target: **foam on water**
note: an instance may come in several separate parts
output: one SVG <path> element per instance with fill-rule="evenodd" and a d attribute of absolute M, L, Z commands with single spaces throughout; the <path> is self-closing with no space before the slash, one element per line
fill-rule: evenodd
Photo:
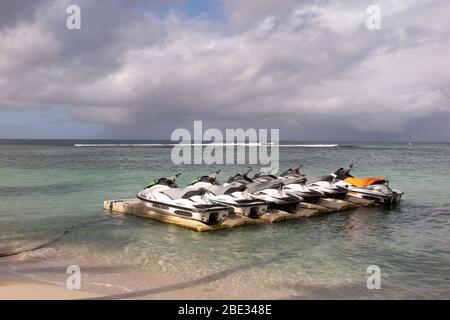
<path fill-rule="evenodd" d="M 238 146 L 253 147 L 270 146 L 279 147 L 302 148 L 330 148 L 339 147 L 339 144 L 284 144 L 262 143 L 203 143 L 181 144 L 166 143 L 154 144 L 143 143 L 135 144 L 126 144 L 122 143 L 112 144 L 107 143 L 103 144 L 75 144 L 72 146 L 79 147 L 136 147 L 163 147 L 186 146 L 223 146 L 227 147 Z"/>

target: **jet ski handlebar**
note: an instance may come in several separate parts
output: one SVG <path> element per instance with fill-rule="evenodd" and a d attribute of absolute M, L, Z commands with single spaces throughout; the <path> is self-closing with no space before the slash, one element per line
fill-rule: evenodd
<path fill-rule="evenodd" d="M 253 169 L 251 168 L 244 173 L 243 174 L 239 173 L 236 174 L 228 179 L 228 183 L 239 180 L 244 180 L 248 182 L 253 182 L 253 180 L 252 179 L 248 177 L 248 175 Z"/>
<path fill-rule="evenodd" d="M 298 167 L 294 168 L 290 168 L 281 174 L 279 175 L 282 176 L 286 176 L 291 174 L 304 175 L 300 170 L 303 166 L 304 165 L 299 165 Z"/>
<path fill-rule="evenodd" d="M 156 185 L 166 185 L 172 187 L 177 187 L 176 180 L 177 177 L 181 175 L 181 173 L 179 173 L 172 176 L 160 178 L 154 180 L 145 188 L 149 188 Z"/>
<path fill-rule="evenodd" d="M 216 171 L 210 175 L 208 176 L 213 179 L 217 179 L 218 175 L 219 175 L 221 171 L 220 169 Z"/>
<path fill-rule="evenodd" d="M 175 182 L 176 178 L 181 175 L 181 173 L 177 173 L 179 174 L 176 174 L 165 179 Z"/>
<path fill-rule="evenodd" d="M 347 179 L 345 178 L 353 177 L 350 173 L 353 167 L 353 163 L 351 163 L 348 167 L 344 169 L 345 168 L 340 168 L 334 172 L 334 175 L 336 175 L 336 178 L 342 180 Z"/>
<path fill-rule="evenodd" d="M 217 171 L 209 175 L 204 175 L 197 178 L 193 181 L 192 182 L 190 185 L 193 185 L 197 183 L 198 182 L 205 182 L 210 183 L 214 185 L 219 185 L 219 183 L 217 180 L 217 178 L 221 170 L 217 170 Z"/>
<path fill-rule="evenodd" d="M 265 178 L 273 179 L 277 179 L 277 177 L 273 175 L 269 174 L 257 173 L 253 176 L 253 180 L 254 180 L 261 177 L 262 178 L 267 177 Z"/>

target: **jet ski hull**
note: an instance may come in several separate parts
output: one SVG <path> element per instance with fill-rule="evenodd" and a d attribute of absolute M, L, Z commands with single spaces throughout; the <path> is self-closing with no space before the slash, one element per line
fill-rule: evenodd
<path fill-rule="evenodd" d="M 403 192 L 391 188 L 385 183 L 379 184 L 375 184 L 363 187 L 353 185 L 348 183 L 347 179 L 344 181 L 338 181 L 337 184 L 342 187 L 348 190 L 348 195 L 351 196 L 368 200 L 371 200 L 381 204 L 393 204 L 399 202 L 403 193 Z M 378 182 L 380 178 L 372 178 L 358 179 L 354 179 L 358 181 L 363 181 L 371 179 L 377 179 Z"/>
<path fill-rule="evenodd" d="M 144 198 L 138 195 L 137 197 L 141 200 L 146 207 L 156 212 L 163 214 L 185 218 L 202 222 L 206 224 L 213 224 L 221 221 L 227 218 L 230 212 L 230 208 L 224 205 L 219 204 L 203 205 L 198 205 L 195 208 L 175 205 L 161 202 Z"/>
<path fill-rule="evenodd" d="M 329 198 L 338 199 L 342 200 L 345 199 L 348 193 L 348 190 L 343 189 L 345 190 L 328 189 L 320 187 L 310 186 L 309 187 L 309 188 L 319 192 L 323 193 L 325 198 Z"/>
<path fill-rule="evenodd" d="M 326 197 L 340 200 L 344 200 L 347 196 L 348 192 L 334 192 L 322 191 L 324 192 Z"/>
<path fill-rule="evenodd" d="M 298 206 L 299 202 L 295 203 L 286 203 L 282 204 L 278 203 L 272 203 L 269 205 L 269 209 L 279 210 L 284 211 L 290 213 L 295 213 L 295 212 L 298 208 Z"/>
<path fill-rule="evenodd" d="M 286 193 L 291 195 L 298 196 L 302 198 L 303 198 L 303 202 L 312 203 L 317 203 L 320 199 L 324 197 L 324 194 L 319 192 L 315 193 L 293 191 L 292 192 L 286 191 Z"/>
<path fill-rule="evenodd" d="M 252 199 L 248 194 L 243 192 L 245 190 L 245 186 L 236 184 L 230 184 L 225 187 L 212 183 L 217 181 L 212 176 L 204 176 L 199 178 L 197 182 L 190 185 L 193 187 L 202 187 L 206 189 L 211 193 L 207 196 L 211 202 L 225 205 L 230 207 L 230 211 L 235 214 L 252 218 L 256 218 L 264 214 L 267 210 L 267 205 L 265 201 Z M 208 180 L 203 182 L 202 179 Z"/>
<path fill-rule="evenodd" d="M 245 216 L 251 218 L 256 218 L 262 215 L 267 212 L 268 206 L 268 205 L 263 202 L 258 202 L 261 204 L 255 204 L 255 201 L 252 203 L 247 204 L 231 203 L 224 201 L 216 200 L 216 202 L 229 206 L 232 209 L 233 213 L 238 215 Z"/>
<path fill-rule="evenodd" d="M 403 193 L 398 190 L 390 188 L 387 180 L 382 177 L 370 177 L 358 178 L 351 175 L 350 172 L 353 168 L 353 164 L 350 164 L 346 169 L 342 168 L 338 169 L 333 175 L 337 180 L 336 184 L 348 190 L 350 196 L 376 201 L 376 203 L 387 204 L 393 204 L 399 202 Z"/>
<path fill-rule="evenodd" d="M 372 200 L 376 202 L 376 203 L 387 204 L 394 204 L 400 202 L 402 194 L 403 193 L 392 192 L 394 193 L 388 194 L 381 194 L 364 191 L 358 190 L 359 189 L 356 189 L 349 191 L 348 195 L 351 196 L 368 200 Z"/>
<path fill-rule="evenodd" d="M 291 213 L 294 213 L 297 209 L 299 204 L 302 199 L 296 196 L 290 195 L 283 197 L 275 198 L 277 197 L 270 197 L 258 195 L 252 195 L 256 199 L 260 199 L 266 201 L 268 206 L 268 209 L 272 209 L 279 210 Z"/>

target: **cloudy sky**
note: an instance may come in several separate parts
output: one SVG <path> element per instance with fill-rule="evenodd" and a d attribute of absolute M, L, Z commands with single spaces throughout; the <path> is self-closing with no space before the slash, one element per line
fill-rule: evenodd
<path fill-rule="evenodd" d="M 204 127 L 229 128 L 279 128 L 282 139 L 313 140 L 450 140 L 450 1 L 400 0 L 360 1 L 318 0 L 314 1 L 268 0 L 171 0 L 167 1 L 73 0 L 1 0 L 0 5 L 0 138 L 114 138 L 169 139 L 173 128 L 191 128 L 194 120 L 204 120 Z M 66 26 L 66 7 L 76 3 L 81 9 L 81 30 L 69 30 Z M 368 5 L 377 4 L 381 10 L 381 30 L 369 30 L 366 25 Z"/>

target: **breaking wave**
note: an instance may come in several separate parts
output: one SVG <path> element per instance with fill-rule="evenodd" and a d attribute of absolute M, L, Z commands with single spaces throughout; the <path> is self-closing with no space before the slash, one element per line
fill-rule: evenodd
<path fill-rule="evenodd" d="M 79 147 L 171 147 L 176 145 L 174 144 L 75 144 L 72 146 Z"/>
<path fill-rule="evenodd" d="M 292 148 L 296 147 L 299 148 L 333 148 L 341 146 L 337 144 L 282 144 L 260 143 L 202 143 L 194 143 L 192 144 L 185 144 L 183 145 L 190 146 L 245 146 L 249 147 L 268 146 Z M 160 143 L 144 144 L 146 143 L 138 144 L 122 144 L 75 144 L 72 146 L 79 147 L 171 147 L 184 144 L 164 143 Z"/>

